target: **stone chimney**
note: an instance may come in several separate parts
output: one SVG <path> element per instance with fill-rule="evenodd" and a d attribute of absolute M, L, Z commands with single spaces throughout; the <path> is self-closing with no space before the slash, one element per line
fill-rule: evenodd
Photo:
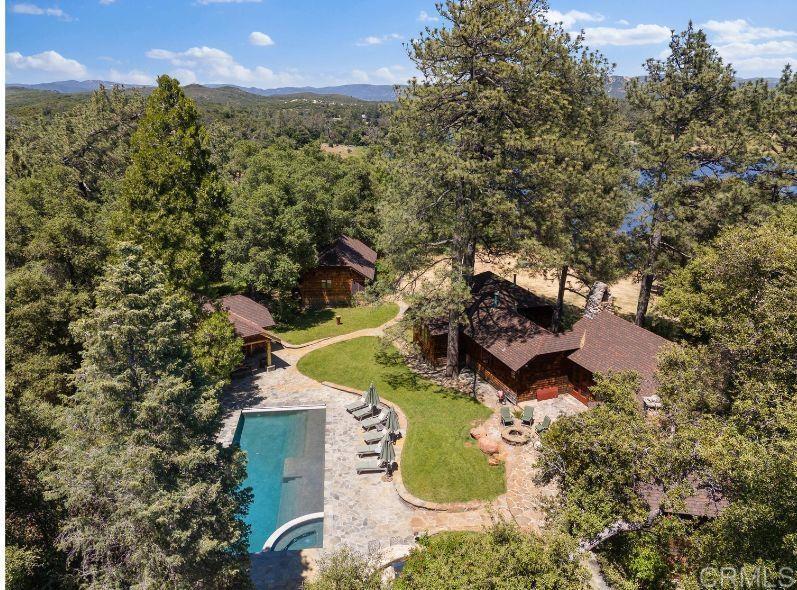
<path fill-rule="evenodd" d="M 613 311 L 613 298 L 608 286 L 604 282 L 596 281 L 591 287 L 588 296 L 583 316 L 590 319 L 603 310 Z"/>

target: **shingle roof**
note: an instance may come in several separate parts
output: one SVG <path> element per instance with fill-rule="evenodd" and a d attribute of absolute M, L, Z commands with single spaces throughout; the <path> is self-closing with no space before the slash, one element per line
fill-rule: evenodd
<path fill-rule="evenodd" d="M 603 310 L 591 318 L 581 318 L 573 327 L 573 332 L 582 336 L 582 346 L 567 358 L 593 373 L 610 371 L 633 370 L 638 372 L 642 379 L 640 397 L 655 393 L 658 385 L 655 379 L 656 357 L 663 346 L 670 344 L 668 340 L 621 318 L 609 311 Z"/>
<path fill-rule="evenodd" d="M 226 311 L 231 322 L 234 326 L 237 335 L 244 338 L 261 334 L 266 329 L 276 325 L 268 308 L 243 295 L 232 295 L 221 298 L 217 303 L 220 309 Z M 211 304 L 205 304 L 204 308 L 210 312 L 216 308 Z"/>
<path fill-rule="evenodd" d="M 485 271 L 474 276 L 473 278 L 471 291 L 475 297 L 484 296 L 486 295 L 492 297 L 496 291 L 500 297 L 505 298 L 514 302 L 515 306 L 520 308 L 541 307 L 550 307 L 548 302 L 524 288 L 497 275 L 490 271 Z"/>
<path fill-rule="evenodd" d="M 375 264 L 378 254 L 372 249 L 359 240 L 346 236 L 341 236 L 328 248 L 319 254 L 318 266 L 345 266 L 351 268 L 369 280 L 373 280 L 375 276 Z"/>
<path fill-rule="evenodd" d="M 689 476 L 688 480 L 695 492 L 694 494 L 683 498 L 683 508 L 675 508 L 665 505 L 664 512 L 698 517 L 716 517 L 730 504 L 719 490 L 713 489 L 704 484 L 699 484 L 693 476 Z M 636 484 L 635 488 L 637 492 L 648 504 L 651 510 L 657 510 L 661 507 L 664 500 L 664 487 L 660 484 Z"/>
<path fill-rule="evenodd" d="M 513 371 L 517 371 L 534 358 L 539 355 L 578 349 L 580 343 L 580 335 L 572 333 L 556 334 L 550 332 L 511 308 L 500 306 L 494 307 L 486 301 L 469 313 L 469 322 L 464 329 L 465 333 Z"/>
<path fill-rule="evenodd" d="M 474 297 L 467 310 L 468 322 L 463 331 L 512 370 L 517 371 L 538 355 L 577 349 L 580 344 L 580 336 L 571 334 L 554 334 L 521 314 L 518 309 L 534 307 L 550 306 L 547 302 L 525 289 L 488 271 L 475 276 L 472 289 Z"/>

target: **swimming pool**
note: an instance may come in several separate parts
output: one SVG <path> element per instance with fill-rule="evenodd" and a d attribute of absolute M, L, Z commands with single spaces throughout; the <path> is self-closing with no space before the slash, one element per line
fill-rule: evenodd
<path fill-rule="evenodd" d="M 233 442 L 247 453 L 247 477 L 243 485 L 252 488 L 254 497 L 246 521 L 250 526 L 249 551 L 253 553 L 262 551 L 267 540 L 272 541 L 273 550 L 301 549 L 321 546 L 323 541 L 323 495 L 325 407 L 243 411 L 241 414 Z M 275 539 L 269 539 L 275 531 L 297 518 L 300 522 L 295 526 L 288 525 Z M 307 517 L 303 523 L 301 517 Z"/>

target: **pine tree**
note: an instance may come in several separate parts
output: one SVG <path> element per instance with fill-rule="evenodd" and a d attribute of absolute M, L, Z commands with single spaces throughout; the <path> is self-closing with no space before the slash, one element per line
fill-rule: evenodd
<path fill-rule="evenodd" d="M 171 281 L 185 288 L 198 288 L 218 274 L 218 254 L 224 230 L 225 209 L 228 201 L 227 191 L 212 163 L 206 134 L 194 103 L 185 96 L 177 80 L 161 75 L 157 87 L 148 98 L 145 112 L 132 139 L 132 161 L 126 172 L 118 205 L 114 215 L 113 225 L 119 239 L 139 244 L 163 264 Z"/>
<path fill-rule="evenodd" d="M 558 26 L 548 25 L 543 16 L 547 3 L 535 0 L 451 0 L 437 6 L 445 27 L 427 30 L 409 46 L 410 57 L 424 78 L 412 81 L 399 99 L 384 148 L 391 177 L 391 188 L 382 205 L 383 233 L 380 246 L 388 255 L 388 273 L 395 281 L 414 282 L 427 270 L 442 266 L 447 274 L 437 278 L 427 299 L 429 313 L 444 313 L 449 319 L 447 374 L 458 371 L 458 330 L 477 255 L 492 256 L 518 252 L 523 245 L 556 245 L 563 230 L 561 190 L 578 166 L 580 145 L 588 139 L 592 104 L 605 92 L 606 64 L 598 56 L 585 52 L 578 39 L 573 40 Z"/>
<path fill-rule="evenodd" d="M 637 190 L 641 204 L 641 218 L 633 233 L 634 240 L 638 247 L 636 254 L 641 283 L 635 323 L 643 325 L 654 280 L 673 267 L 683 263 L 689 256 L 689 235 L 686 219 L 715 193 L 720 185 L 719 174 L 721 165 L 730 165 L 722 136 L 726 122 L 732 119 L 734 72 L 708 43 L 704 32 L 693 29 L 691 22 L 685 31 L 673 35 L 670 44 L 670 53 L 664 61 L 651 59 L 646 62 L 646 76 L 644 81 L 632 80 L 628 89 L 627 99 L 636 116 L 634 131 L 641 175 Z M 708 172 L 697 178 L 698 172 Z"/>
<path fill-rule="evenodd" d="M 246 473 L 241 452 L 219 448 L 213 439 L 219 426 L 220 409 L 215 385 L 204 382 L 191 357 L 192 305 L 167 285 L 163 267 L 144 256 L 141 247 L 122 245 L 117 263 L 110 267 L 97 291 L 97 307 L 90 316 L 74 324 L 74 332 L 84 344 L 81 367 L 75 375 L 77 391 L 65 408 L 58 424 L 62 437 L 55 447 L 53 471 L 48 478 L 52 496 L 62 501 L 65 512 L 58 545 L 70 555 L 85 588 L 132 587 L 238 588 L 247 586 L 247 526 L 242 522 L 250 492 L 238 489 Z"/>

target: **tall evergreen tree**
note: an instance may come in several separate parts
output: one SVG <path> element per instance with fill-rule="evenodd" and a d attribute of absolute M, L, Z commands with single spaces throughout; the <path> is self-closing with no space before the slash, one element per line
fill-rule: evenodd
<path fill-rule="evenodd" d="M 250 492 L 238 489 L 246 473 L 241 452 L 219 448 L 214 439 L 220 416 L 216 385 L 207 383 L 191 358 L 192 305 L 168 286 L 162 265 L 151 262 L 139 247 L 122 245 L 118 262 L 109 268 L 97 292 L 97 307 L 90 316 L 76 323 L 73 329 L 84 345 L 81 366 L 75 377 L 77 390 L 64 409 L 59 425 L 62 437 L 54 449 L 54 471 L 47 477 L 52 496 L 62 501 L 65 512 L 58 545 L 71 556 L 82 586 L 89 588 L 144 587 L 238 588 L 247 586 L 247 526 L 242 522 Z"/>
<path fill-rule="evenodd" d="M 113 225 L 119 239 L 139 244 L 157 259 L 163 262 L 170 280 L 186 288 L 197 288 L 220 272 L 218 255 L 224 231 L 225 210 L 228 200 L 226 188 L 211 161 L 207 135 L 202 125 L 195 104 L 185 96 L 177 80 L 160 75 L 157 88 L 148 97 L 145 112 L 132 139 L 132 161 L 126 173 Z"/>
<path fill-rule="evenodd" d="M 458 331 L 477 252 L 486 256 L 518 252 L 521 243 L 555 243 L 564 223 L 559 211 L 561 188 L 573 171 L 572 160 L 579 161 L 578 144 L 586 139 L 591 100 L 604 92 L 606 64 L 596 56 L 588 53 L 557 26 L 548 25 L 543 16 L 547 3 L 536 0 L 451 0 L 437 6 L 445 27 L 426 30 L 410 47 L 410 57 L 424 78 L 410 81 L 393 116 L 384 151 L 392 177 L 391 191 L 382 204 L 383 228 L 381 247 L 388 255 L 389 271 L 394 281 L 413 279 L 439 264 L 447 270 L 434 284 L 434 313 L 444 312 L 449 320 L 447 374 L 458 370 Z"/>
<path fill-rule="evenodd" d="M 686 30 L 672 36 L 669 54 L 665 60 L 647 60 L 645 80 L 632 80 L 628 88 L 627 99 L 635 114 L 635 137 L 641 174 L 638 186 L 641 216 L 633 234 L 637 267 L 641 281 L 635 323 L 643 325 L 654 280 L 685 261 L 689 255 L 690 242 L 685 220 L 719 190 L 723 165 L 732 165 L 721 136 L 732 117 L 734 72 L 708 43 L 704 32 L 693 29 L 691 22 Z"/>

